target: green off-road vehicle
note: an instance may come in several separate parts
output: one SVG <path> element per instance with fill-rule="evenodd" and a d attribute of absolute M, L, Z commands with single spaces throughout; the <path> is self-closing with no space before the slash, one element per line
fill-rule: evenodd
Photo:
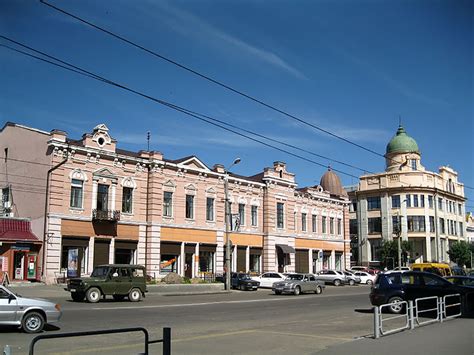
<path fill-rule="evenodd" d="M 101 297 L 105 299 L 106 295 L 112 295 L 115 300 L 120 301 L 127 297 L 130 301 L 135 302 L 140 301 L 147 291 L 146 286 L 146 276 L 145 267 L 138 265 L 128 265 L 113 264 L 109 265 L 102 265 L 95 267 L 90 277 L 72 278 L 67 281 L 67 287 L 65 290 L 71 292 L 71 296 L 73 300 L 79 302 L 85 299 L 91 303 L 95 303 L 99 301 Z"/>

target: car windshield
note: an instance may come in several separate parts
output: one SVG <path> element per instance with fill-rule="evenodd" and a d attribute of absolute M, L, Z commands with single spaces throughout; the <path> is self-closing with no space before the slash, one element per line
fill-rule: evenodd
<path fill-rule="evenodd" d="M 110 268 L 103 266 L 105 267 L 96 267 L 93 271 L 91 275 L 91 277 L 104 278 L 107 276 L 109 269 Z"/>
<path fill-rule="evenodd" d="M 288 279 L 293 280 L 301 280 L 303 279 L 303 275 L 293 274 L 295 275 L 288 275 Z"/>
<path fill-rule="evenodd" d="M 240 274 L 239 277 L 241 280 L 247 280 L 251 279 L 249 275 L 247 274 Z"/>

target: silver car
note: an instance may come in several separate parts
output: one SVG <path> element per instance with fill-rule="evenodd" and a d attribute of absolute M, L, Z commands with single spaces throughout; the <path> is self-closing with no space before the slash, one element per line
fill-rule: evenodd
<path fill-rule="evenodd" d="M 276 282 L 273 284 L 272 289 L 273 292 L 278 295 L 284 293 L 291 293 L 295 295 L 306 292 L 313 292 L 317 294 L 321 294 L 325 286 L 323 282 L 317 280 L 314 275 L 310 274 L 301 274 L 295 273 L 293 274 L 288 274 L 286 279 L 282 281 Z"/>
<path fill-rule="evenodd" d="M 322 270 L 316 274 L 316 278 L 326 283 L 332 284 L 336 286 L 344 285 L 347 281 L 346 277 L 342 272 L 335 270 Z"/>
<path fill-rule="evenodd" d="M 0 285 L 0 324 L 18 326 L 28 333 L 36 333 L 41 331 L 46 323 L 53 323 L 59 321 L 62 315 L 60 304 L 55 304 L 49 301 L 41 299 L 24 298 L 14 293 L 5 287 Z"/>

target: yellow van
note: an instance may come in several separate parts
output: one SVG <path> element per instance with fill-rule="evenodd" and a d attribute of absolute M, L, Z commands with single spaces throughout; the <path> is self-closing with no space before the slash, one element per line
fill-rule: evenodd
<path fill-rule="evenodd" d="M 421 271 L 433 273 L 444 277 L 445 276 L 451 276 L 452 274 L 451 269 L 448 264 L 440 263 L 416 263 L 411 265 L 411 269 L 414 271 Z"/>

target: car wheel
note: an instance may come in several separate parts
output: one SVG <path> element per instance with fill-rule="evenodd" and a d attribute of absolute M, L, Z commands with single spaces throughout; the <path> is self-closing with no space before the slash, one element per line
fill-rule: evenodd
<path fill-rule="evenodd" d="M 24 317 L 22 321 L 22 326 L 23 330 L 27 333 L 35 333 L 39 332 L 43 329 L 45 322 L 43 315 L 37 312 L 32 311 L 32 312 L 27 313 Z"/>
<path fill-rule="evenodd" d="M 300 295 L 301 291 L 300 287 L 298 286 L 296 286 L 294 290 L 294 294 L 295 296 Z"/>
<path fill-rule="evenodd" d="M 398 314 L 402 312 L 404 308 L 404 305 L 400 302 L 403 302 L 403 299 L 397 296 L 390 298 L 388 302 L 390 304 L 389 309 L 391 313 L 393 313 Z"/>
<path fill-rule="evenodd" d="M 245 285 L 243 284 L 242 283 L 239 287 L 239 288 L 241 291 L 245 291 Z"/>
<path fill-rule="evenodd" d="M 282 293 L 282 291 L 276 290 L 274 291 L 276 295 L 281 295 Z"/>
<path fill-rule="evenodd" d="M 121 301 L 126 297 L 123 295 L 119 295 L 115 294 L 117 295 L 113 295 L 113 299 L 116 301 Z"/>
<path fill-rule="evenodd" d="M 317 286 L 315 292 L 317 294 L 321 294 L 322 293 L 322 289 L 321 286 Z"/>
<path fill-rule="evenodd" d="M 352 286 L 355 284 L 355 281 L 351 279 L 350 281 L 349 279 L 349 285 Z"/>
<path fill-rule="evenodd" d="M 131 302 L 136 302 L 140 301 L 142 297 L 142 293 L 141 293 L 140 289 L 136 288 L 134 288 L 129 292 L 128 297 Z"/>
<path fill-rule="evenodd" d="M 339 279 L 335 279 L 337 280 L 333 280 L 335 281 L 333 282 L 335 286 L 340 286 L 341 285 L 341 281 Z"/>
<path fill-rule="evenodd" d="M 371 280 L 367 280 L 367 285 L 372 285 L 373 283 L 373 281 Z"/>
<path fill-rule="evenodd" d="M 85 296 L 84 293 L 79 293 L 75 292 L 77 293 L 71 293 L 71 297 L 73 301 L 77 302 L 81 302 L 83 301 Z"/>
<path fill-rule="evenodd" d="M 88 302 L 92 303 L 96 303 L 99 302 L 101 294 L 100 290 L 99 289 L 95 287 L 91 287 L 91 288 L 87 290 L 86 294 L 86 298 Z"/>

